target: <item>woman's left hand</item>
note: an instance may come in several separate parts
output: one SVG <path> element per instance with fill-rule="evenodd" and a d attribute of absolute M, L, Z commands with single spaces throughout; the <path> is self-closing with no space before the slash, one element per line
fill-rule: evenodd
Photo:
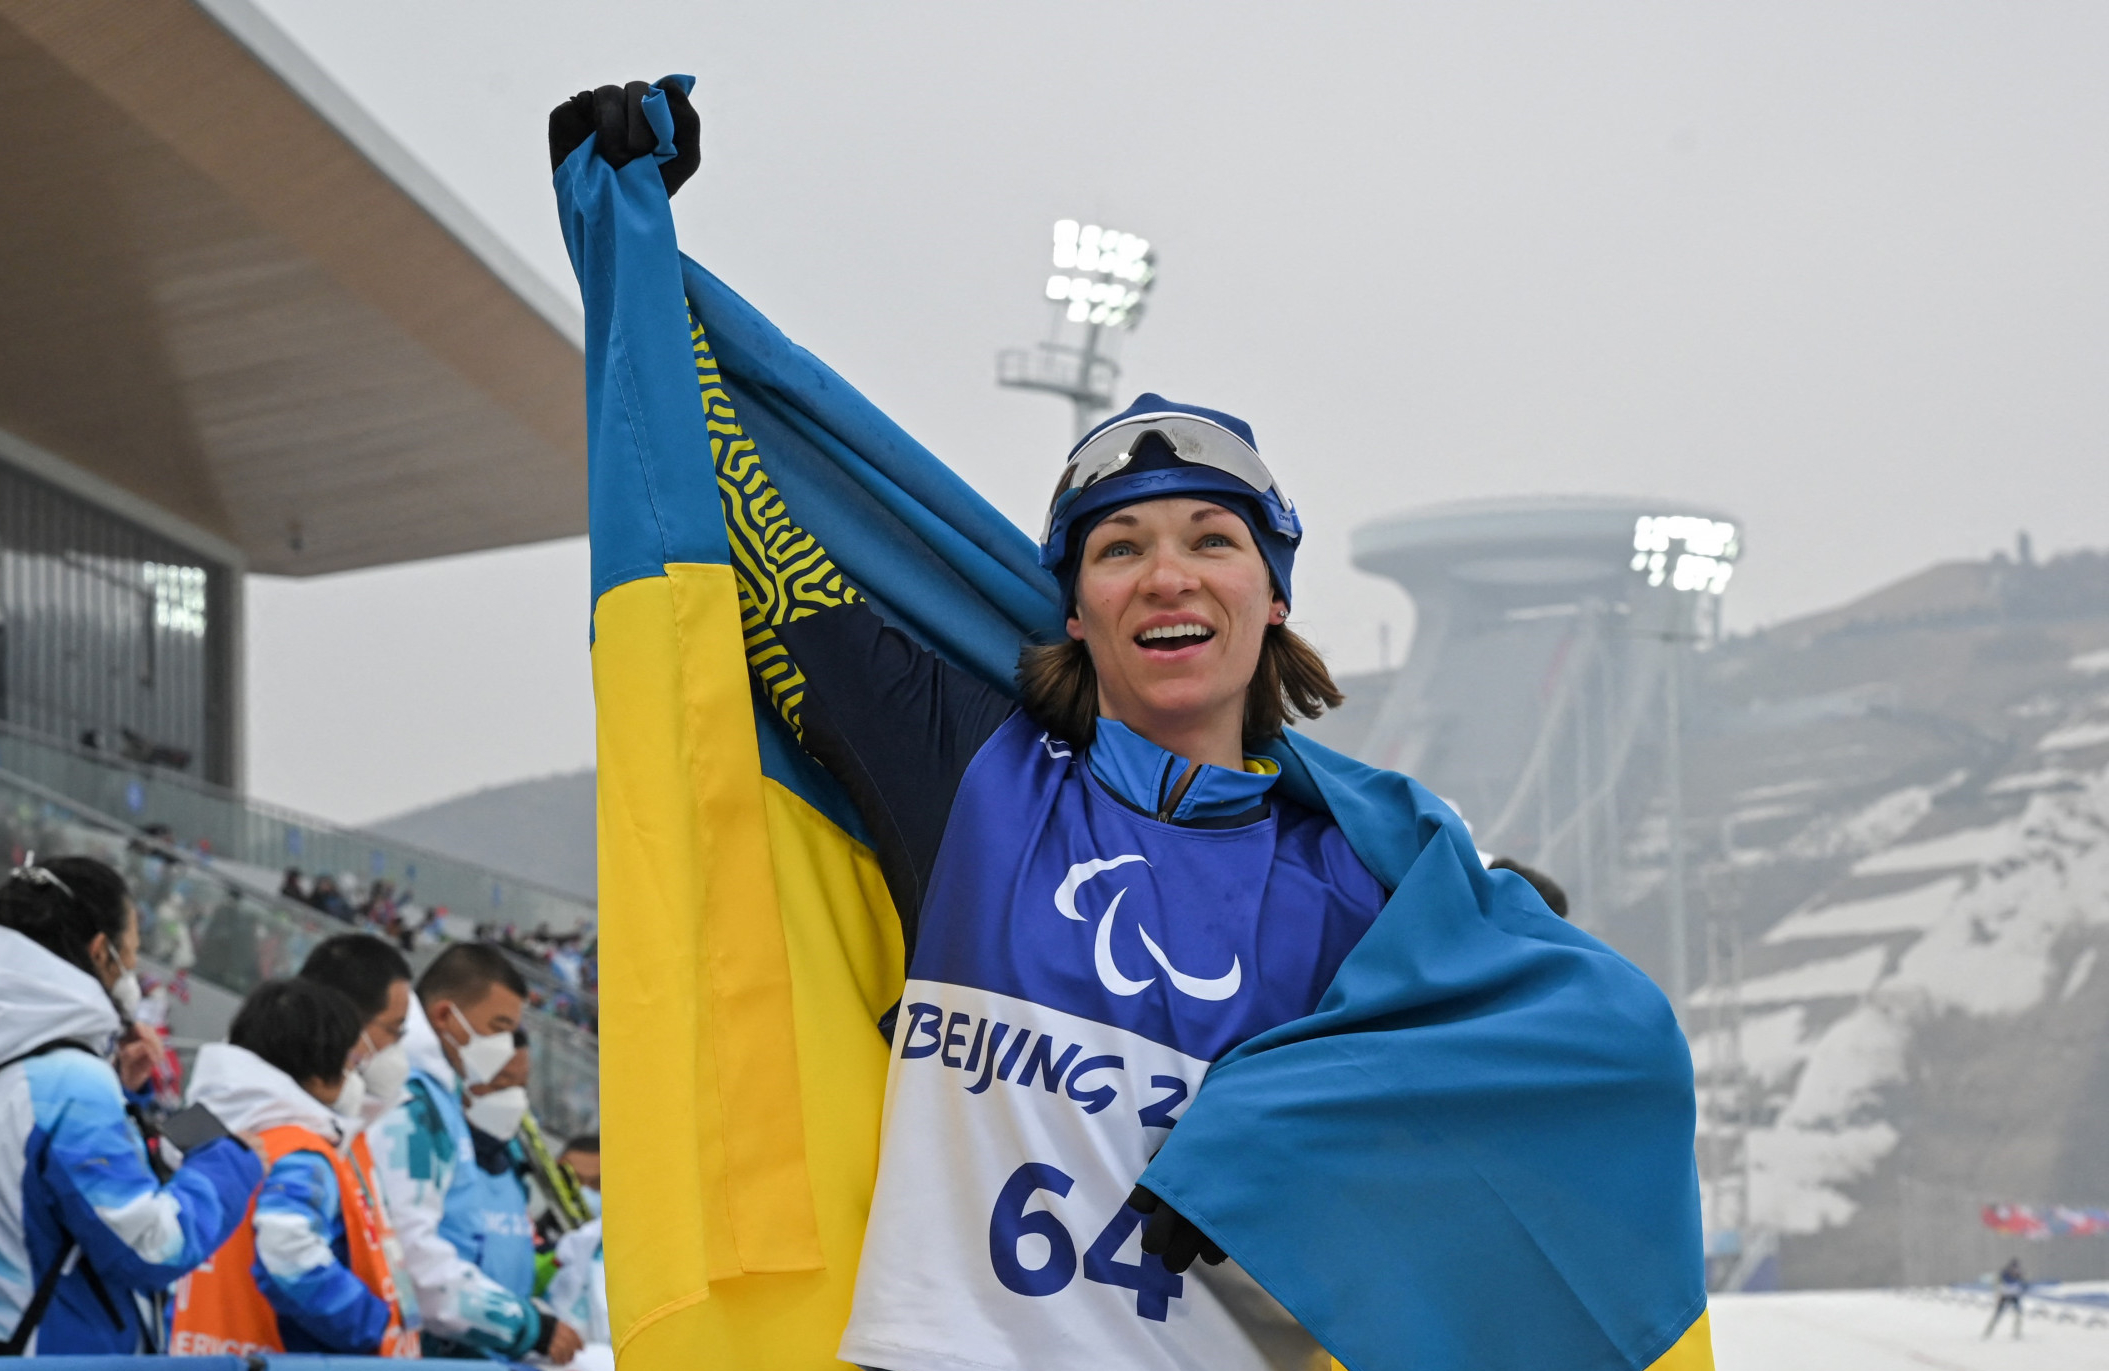
<path fill-rule="evenodd" d="M 1221 1264 L 1227 1254 L 1192 1223 L 1146 1188 L 1137 1185 L 1128 1202 L 1129 1206 L 1149 1216 L 1141 1238 L 1141 1250 L 1146 1254 L 1159 1256 L 1168 1272 L 1178 1274 L 1185 1272 L 1197 1256 L 1210 1265 Z"/>

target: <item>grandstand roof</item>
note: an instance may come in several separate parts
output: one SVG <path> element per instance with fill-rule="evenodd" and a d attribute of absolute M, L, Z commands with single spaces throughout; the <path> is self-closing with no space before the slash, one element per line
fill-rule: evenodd
<path fill-rule="evenodd" d="M 246 0 L 0 0 L 0 106 L 10 213 L 0 216 L 0 424 L 12 453 L 53 456 L 239 551 L 251 570 L 291 575 L 326 572 L 583 533 L 585 524 L 584 415 L 577 308 L 518 258 Z"/>
<path fill-rule="evenodd" d="M 1732 517 L 1682 501 L 1622 496 L 1526 496 L 1462 500 L 1437 504 L 1363 524 L 1351 533 L 1351 561 L 1360 569 L 1393 578 L 1409 587 L 1428 586 L 1445 579 L 1521 588 L 1579 585 L 1625 572 L 1633 551 L 1636 518 L 1684 513 L 1734 524 Z"/>

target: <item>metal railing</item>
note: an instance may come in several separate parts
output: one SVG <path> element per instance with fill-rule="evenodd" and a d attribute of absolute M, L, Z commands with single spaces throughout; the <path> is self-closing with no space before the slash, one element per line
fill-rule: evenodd
<path fill-rule="evenodd" d="M 557 890 L 409 844 L 339 826 L 160 767 L 136 763 L 112 753 L 77 747 L 18 725 L 0 722 L 0 768 L 41 784 L 93 810 L 118 817 L 133 827 L 165 826 L 178 844 L 275 872 L 290 866 L 321 874 L 349 873 L 364 881 L 387 879 L 428 907 L 441 907 L 472 924 L 495 923 L 531 931 L 541 924 L 560 934 L 591 926 L 596 914 L 594 904 Z"/>
<path fill-rule="evenodd" d="M 219 867 L 215 858 L 144 833 L 141 828 L 36 778 L 0 765 L 0 839 L 14 863 L 33 850 L 41 858 L 80 854 L 102 860 L 124 875 L 140 911 L 142 955 L 240 996 L 262 980 L 294 974 L 319 941 L 351 930 L 349 925 L 298 902 L 258 891 Z M 591 1034 L 572 1023 L 532 1008 L 527 1015 L 533 1067 L 530 1090 L 537 1115 L 554 1135 L 570 1135 L 591 1128 L 597 1116 L 597 1043 Z M 17 742 L 17 738 L 0 739 L 0 749 Z M 416 960 L 437 954 L 433 947 Z"/>

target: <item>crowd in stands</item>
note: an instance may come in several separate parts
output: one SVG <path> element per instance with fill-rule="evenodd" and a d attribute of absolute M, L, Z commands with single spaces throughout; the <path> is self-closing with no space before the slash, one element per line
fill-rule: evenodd
<path fill-rule="evenodd" d="M 597 1033 L 597 943 L 587 932 L 553 933 L 545 924 L 524 935 L 515 925 L 492 922 L 475 925 L 475 940 L 499 946 L 534 969 L 529 978 L 529 1006 Z M 400 892 L 385 878 L 361 885 L 353 876 L 306 875 L 298 867 L 287 867 L 280 887 L 279 896 L 311 907 L 324 914 L 394 942 L 407 953 L 445 943 L 446 908 L 418 906 L 408 891 Z"/>
<path fill-rule="evenodd" d="M 475 936 L 479 941 L 494 943 L 547 972 L 530 980 L 532 1006 L 597 1033 L 598 966 L 596 937 L 581 930 L 557 935 L 544 924 L 525 936 L 512 924 L 485 923 L 476 925 Z"/>
<path fill-rule="evenodd" d="M 530 991 L 513 954 L 490 942 L 454 942 L 416 975 L 395 941 L 353 930 L 312 943 L 300 963 L 251 986 L 223 1041 L 200 1045 L 186 1079 L 144 1009 L 138 967 L 148 916 L 116 866 L 85 856 L 38 860 L 24 853 L 0 890 L 0 1114 L 22 1126 L 0 1131 L 0 1354 L 53 1355 L 443 1355 L 613 1371 L 598 1230 L 599 1139 L 580 1135 L 552 1156 L 527 1105 L 533 1059 L 522 1024 Z"/>
<path fill-rule="evenodd" d="M 0 852 L 16 863 L 29 851 L 76 853 L 95 857 L 122 873 L 140 911 L 143 956 L 175 973 L 164 989 L 181 1000 L 192 975 L 239 992 L 260 979 L 291 974 L 322 933 L 312 925 L 285 917 L 280 904 L 204 852 L 181 844 L 164 825 L 148 825 L 137 838 L 71 820 L 44 805 L 0 805 Z M 444 907 L 424 905 L 386 879 L 365 883 L 349 873 L 311 875 L 289 867 L 278 882 L 278 899 L 310 909 L 355 930 L 370 931 L 420 961 L 471 928 Z M 524 935 L 514 927 L 489 925 L 473 936 L 505 946 L 527 969 L 530 1005 L 591 1033 L 597 1031 L 597 948 L 590 934 L 552 935 L 545 927 Z"/>
<path fill-rule="evenodd" d="M 377 879 L 361 887 L 354 877 L 317 874 L 310 879 L 297 867 L 287 867 L 279 889 L 279 896 L 311 907 L 324 914 L 389 939 L 407 953 L 445 941 L 444 924 L 447 913 L 445 906 L 427 908 L 418 904 L 407 889 L 399 893 L 391 880 Z"/>

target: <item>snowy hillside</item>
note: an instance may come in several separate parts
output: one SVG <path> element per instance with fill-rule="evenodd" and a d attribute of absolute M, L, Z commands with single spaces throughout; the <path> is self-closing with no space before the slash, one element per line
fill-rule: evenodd
<path fill-rule="evenodd" d="M 2004 558 L 1940 565 L 1846 606 L 1698 652 L 1687 676 L 1684 779 L 1690 998 L 1685 1015 L 1710 1126 L 1699 1147 L 1703 1170 L 1728 1182 L 1709 1194 L 1709 1222 L 1735 1228 L 1739 1179 L 1748 1176 L 1748 1223 L 1784 1234 L 1779 1273 L 1788 1286 L 1875 1286 L 1975 1278 L 2013 1245 L 1982 1230 L 1976 1211 L 1985 1202 L 2109 1204 L 2109 782 L 2109 554 L 2081 553 L 2038 564 Z M 1660 751 L 1634 763 L 1643 786 L 1621 802 L 1624 839 L 1616 882 L 1574 916 L 1668 984 L 1668 831 Z M 1354 752 L 1394 679 L 1376 675 L 1349 680 L 1350 706 L 1309 727 L 1321 742 Z M 2027 1245 L 2033 1270 L 2076 1278 L 2109 1276 L 2109 1237 Z"/>
<path fill-rule="evenodd" d="M 1895 1152 L 1901 1139 L 1891 1097 L 1915 1077 L 1938 1076 L 1941 1063 L 1912 1061 L 1917 1036 L 1951 1014 L 1985 1025 L 2015 1025 L 2032 1011 L 2068 1005 L 2091 985 L 2109 922 L 2109 768 L 2098 764 L 1996 777 L 1987 791 L 2022 796 L 2022 809 L 2010 817 L 1917 840 L 1849 846 L 1864 853 L 1841 881 L 1773 925 L 1760 941 L 1788 964 L 1741 983 L 1742 1052 L 1768 1103 L 1769 1124 L 1752 1134 L 1752 1204 L 1754 1221 L 1794 1235 L 1848 1222 L 1860 1208 L 1851 1188 Z M 2094 1200 L 2109 1187 L 2109 1176 L 2066 1173 L 2086 1194 L 2044 1194 L 2019 1175 L 2020 1194 L 1987 1189 L 1986 1199 Z M 2045 1059 L 2021 1069 L 2044 1089 L 2063 1092 L 2092 1083 L 2062 1079 Z M 1727 1046 L 1701 1033 L 1694 1043 L 1695 1060 L 1704 1068 Z M 1942 793 L 1942 787 L 1917 787 L 1888 798 L 1915 808 Z M 1726 996 L 1727 987 L 1704 987 L 1694 999 L 1698 1009 Z M 2070 748 L 2046 748 L 2064 762 Z M 2020 1117 L 2049 1122 L 2033 1109 Z"/>
<path fill-rule="evenodd" d="M 2109 941 L 2109 559 L 2087 556 L 2031 567 L 1999 561 L 1938 568 L 1860 604 L 1709 653 L 1690 772 L 1693 912 L 1715 945 L 1687 1014 L 1704 1100 L 1720 1120 L 1747 1115 L 1750 1222 L 1786 1234 L 1782 1270 L 1789 1285 L 1866 1284 L 1973 1277 L 1992 1251 L 1974 1218 L 1982 1202 L 2099 1203 L 2109 1195 L 2109 978 L 2097 970 Z M 1609 934 L 1646 964 L 1661 965 L 1660 906 L 1645 899 L 1606 920 Z M 2109 1240 L 2088 1239 L 2033 1253 L 2073 1276 L 2109 1274 Z M 1729 976 L 1727 947 L 1740 941 L 1741 978 Z M 1733 1091 L 1737 1045 L 1748 1096 Z"/>

